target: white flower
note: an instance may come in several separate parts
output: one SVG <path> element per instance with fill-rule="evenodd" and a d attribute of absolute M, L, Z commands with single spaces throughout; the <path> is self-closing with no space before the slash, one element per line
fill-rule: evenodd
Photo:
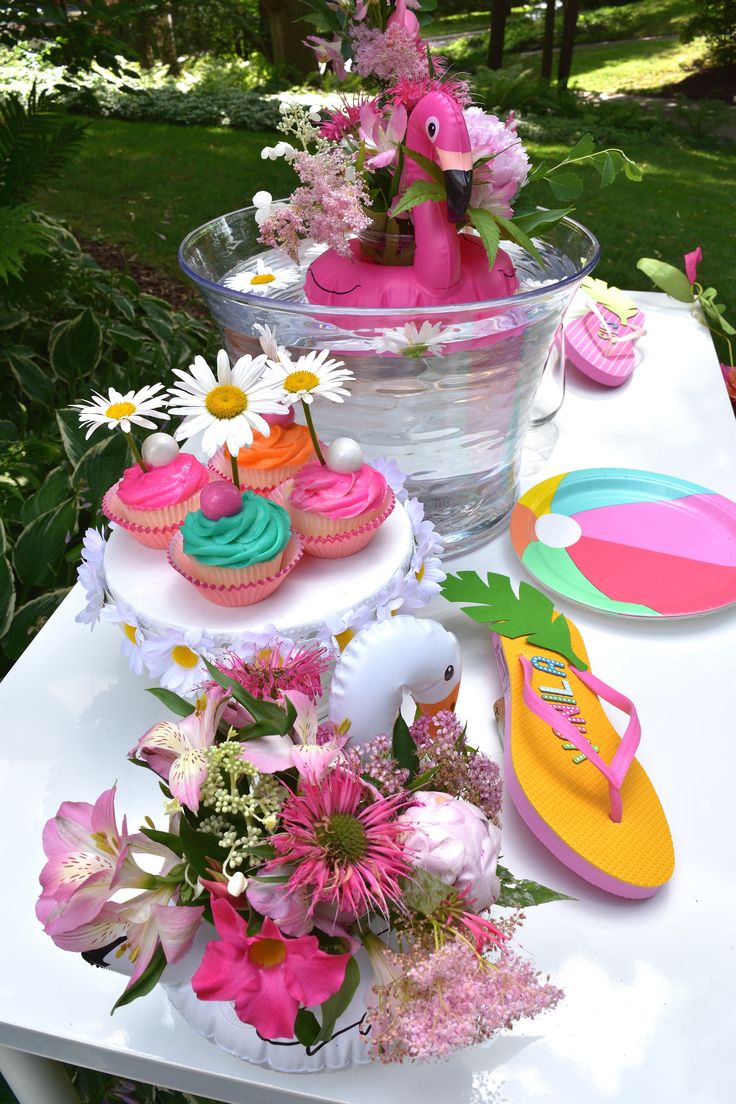
<path fill-rule="evenodd" d="M 209 677 L 202 663 L 203 658 L 212 659 L 215 649 L 215 641 L 203 634 L 201 630 L 192 629 L 185 631 L 170 629 L 160 636 L 147 639 L 142 644 L 143 658 L 150 675 L 159 680 L 161 686 L 185 696 L 193 691 L 205 680 Z"/>
<path fill-rule="evenodd" d="M 130 433 L 132 425 L 155 430 L 156 424 L 151 418 L 168 420 L 169 416 L 163 409 L 165 394 L 158 394 L 163 388 L 163 384 L 157 383 L 153 385 L 147 385 L 136 392 L 131 390 L 123 395 L 111 386 L 107 397 L 93 392 L 93 398 L 84 403 L 74 404 L 72 408 L 79 411 L 79 420 L 82 426 L 89 425 L 86 440 L 90 437 L 96 429 L 105 424 L 111 429 L 118 427 L 125 433 Z"/>
<path fill-rule="evenodd" d="M 121 602 L 106 606 L 102 613 L 102 618 L 106 621 L 120 626 L 124 637 L 121 647 L 121 653 L 127 661 L 131 671 L 139 677 L 143 672 L 144 666 L 143 644 L 145 639 L 136 614 L 132 609 Z"/>
<path fill-rule="evenodd" d="M 239 291 L 263 295 L 288 286 L 289 280 L 286 269 L 276 269 L 271 265 L 266 265 L 261 257 L 257 257 L 255 269 L 251 269 L 227 276 L 223 281 L 223 286 Z"/>
<path fill-rule="evenodd" d="M 267 325 L 256 323 L 253 329 L 259 333 L 259 342 L 262 350 L 269 360 L 281 363 L 290 362 L 290 355 L 287 348 L 278 344 L 276 333 Z"/>
<path fill-rule="evenodd" d="M 169 408 L 173 414 L 185 417 L 174 436 L 178 439 L 186 439 L 203 431 L 202 450 L 209 456 L 225 444 L 231 454 L 236 455 L 241 448 L 253 444 L 253 429 L 268 437 L 270 428 L 261 413 L 285 413 L 280 389 L 262 375 L 267 362 L 264 354 L 254 358 L 249 355 L 240 357 L 231 368 L 227 352 L 221 349 L 217 355 L 217 377 L 202 356 L 196 356 L 188 371 L 173 369 L 179 381 L 170 392 Z"/>
<path fill-rule="evenodd" d="M 402 327 L 385 330 L 374 346 L 377 352 L 387 352 L 409 357 L 419 358 L 431 355 L 442 355 L 445 343 L 451 337 L 450 328 L 443 329 L 440 323 L 432 324 L 424 321 L 419 328 L 412 321 Z"/>
<path fill-rule="evenodd" d="M 321 123 L 322 119 L 320 106 L 317 104 L 309 107 L 308 114 L 309 121 L 315 124 Z"/>
<path fill-rule="evenodd" d="M 418 602 L 412 602 L 413 594 L 419 584 L 411 571 L 406 574 L 399 570 L 378 594 L 375 599 L 376 605 L 376 618 L 380 621 L 386 620 L 392 617 L 401 610 L 409 608 L 418 608 L 424 603 Z"/>
<path fill-rule="evenodd" d="M 261 151 L 261 158 L 265 160 L 267 159 L 273 161 L 283 156 L 287 161 L 291 161 L 296 155 L 297 151 L 294 146 L 288 142 L 281 140 L 274 147 L 266 146 Z M 267 195 L 270 193 L 259 192 L 258 195 Z M 255 204 L 255 196 L 254 198 L 254 206 Z"/>
<path fill-rule="evenodd" d="M 406 478 L 406 474 L 402 471 L 394 460 L 383 457 L 379 457 L 371 460 L 371 466 L 383 476 L 396 497 L 400 501 L 404 501 L 406 497 L 404 486 Z"/>
<path fill-rule="evenodd" d="M 343 651 L 348 644 L 361 629 L 374 620 L 374 614 L 371 604 L 367 603 L 345 613 L 328 617 L 324 624 L 329 636 L 325 643 L 336 644 L 339 651 Z"/>
<path fill-rule="evenodd" d="M 335 402 L 341 402 L 351 394 L 341 385 L 355 378 L 352 371 L 343 367 L 343 362 L 329 359 L 329 350 L 324 349 L 318 352 L 314 350 L 302 356 L 295 362 L 278 363 L 270 360 L 269 365 L 272 370 L 268 377 L 269 383 L 281 388 L 281 401 L 292 406 L 300 399 L 307 404 L 312 404 L 315 394 Z"/>
<path fill-rule="evenodd" d="M 106 601 L 104 570 L 103 564 L 106 545 L 106 538 L 95 528 L 88 528 L 84 536 L 82 544 L 81 561 L 77 570 L 77 577 L 85 592 L 86 606 L 75 617 L 76 623 L 89 624 L 92 628 L 98 622 Z"/>

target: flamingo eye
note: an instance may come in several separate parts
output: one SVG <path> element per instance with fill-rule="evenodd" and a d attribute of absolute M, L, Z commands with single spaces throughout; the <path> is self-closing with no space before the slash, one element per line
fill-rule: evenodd
<path fill-rule="evenodd" d="M 439 132 L 439 122 L 435 116 L 430 116 L 426 123 L 426 131 L 429 138 L 434 141 Z"/>
<path fill-rule="evenodd" d="M 446 669 L 444 675 L 444 679 L 449 682 L 454 676 L 454 667 L 451 663 Z"/>

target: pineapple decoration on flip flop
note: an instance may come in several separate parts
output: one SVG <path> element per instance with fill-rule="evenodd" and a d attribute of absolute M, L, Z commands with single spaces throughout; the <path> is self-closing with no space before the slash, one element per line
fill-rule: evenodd
<path fill-rule="evenodd" d="M 644 315 L 632 299 L 618 288 L 608 286 L 604 280 L 588 278 L 581 282 L 581 290 L 589 298 L 589 305 L 582 316 L 569 322 L 564 328 L 564 347 L 566 358 L 581 372 L 596 382 L 609 387 L 618 387 L 628 379 L 636 366 L 635 340 L 644 334 Z"/>

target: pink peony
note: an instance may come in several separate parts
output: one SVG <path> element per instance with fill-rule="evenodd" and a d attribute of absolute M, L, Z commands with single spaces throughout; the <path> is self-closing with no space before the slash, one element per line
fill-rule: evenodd
<path fill-rule="evenodd" d="M 331 955 L 321 951 L 316 937 L 308 935 L 293 939 L 284 937 L 274 922 L 268 918 L 264 920 L 260 933 L 250 936 L 245 922 L 226 900 L 215 900 L 212 905 L 215 927 L 222 940 L 208 943 L 201 963 L 192 979 L 192 987 L 200 1000 L 234 1001 L 236 1014 L 244 1022 L 250 1024 L 265 1038 L 290 1039 L 294 1034 L 294 1024 L 299 1007 L 320 1004 L 338 991 L 343 982 L 350 954 Z"/>
<path fill-rule="evenodd" d="M 490 907 L 500 892 L 500 882 L 495 872 L 501 844 L 501 832 L 477 807 L 462 799 L 440 792 L 420 791 L 414 795 L 415 803 L 398 817 L 406 830 L 404 845 L 416 866 L 434 875 L 472 900 L 474 909 L 480 912 Z"/>
<path fill-rule="evenodd" d="M 488 157 L 475 167 L 471 206 L 495 211 L 504 217 L 511 217 L 513 213 L 511 203 L 521 187 L 526 183 L 529 170 L 529 158 L 516 132 L 516 122 L 511 116 L 505 124 L 495 116 L 487 114 L 477 107 L 467 107 L 464 114 L 475 162 Z"/>

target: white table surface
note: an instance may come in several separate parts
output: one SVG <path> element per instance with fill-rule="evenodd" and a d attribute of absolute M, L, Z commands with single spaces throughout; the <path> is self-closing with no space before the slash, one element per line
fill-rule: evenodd
<path fill-rule="evenodd" d="M 92 632 L 74 623 L 81 596 L 75 588 L 0 687 L 3 745 L 0 795 L 3 889 L 0 917 L 0 1044 L 214 1098 L 256 1104 L 311 1100 L 360 1104 L 403 1104 L 421 1097 L 427 1104 L 644 1103 L 730 1104 L 736 1097 L 733 1074 L 736 883 L 732 820 L 736 791 L 736 760 L 732 702 L 736 649 L 736 610 L 691 620 L 650 623 L 617 619 L 559 604 L 581 626 L 595 672 L 635 700 L 644 728 L 639 756 L 657 786 L 671 824 L 677 865 L 672 883 L 648 902 L 626 902 L 601 893 L 556 862 L 507 807 L 504 825 L 504 862 L 518 875 L 540 880 L 578 898 L 529 910 L 520 941 L 567 994 L 559 1008 L 485 1046 L 466 1051 L 448 1063 L 422 1067 L 367 1067 L 331 1074 L 283 1076 L 242 1063 L 202 1039 L 170 1010 L 161 989 L 109 1017 L 122 980 L 54 947 L 34 917 L 43 825 L 63 799 L 91 800 L 118 779 L 117 809 L 135 825 L 147 811 L 159 816 L 156 784 L 126 763 L 126 751 L 162 711 L 120 659 L 118 629 L 106 624 Z M 684 307 L 658 294 L 634 293 L 647 315 L 648 335 L 639 343 L 644 360 L 625 387 L 608 392 L 570 373 L 566 400 L 555 422 L 528 437 L 522 488 L 563 470 L 601 465 L 636 467 L 682 476 L 736 499 L 736 428 L 709 336 Z M 440 600 L 430 609 L 460 636 L 466 666 L 457 712 L 468 719 L 472 741 L 501 758 L 491 710 L 501 689 L 487 633 Z M 448 568 L 491 569 L 523 577 L 507 533 L 480 551 L 448 561 Z"/>

